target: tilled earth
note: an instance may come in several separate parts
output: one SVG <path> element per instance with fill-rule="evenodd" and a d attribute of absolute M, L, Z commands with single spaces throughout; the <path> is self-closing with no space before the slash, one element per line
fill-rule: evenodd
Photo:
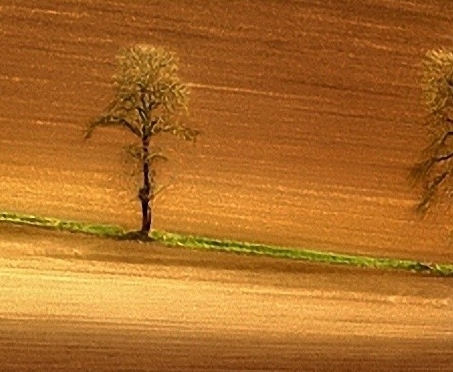
<path fill-rule="evenodd" d="M 161 229 L 283 245 L 453 263 L 453 253 L 448 237 L 450 215 L 441 209 L 421 220 L 413 213 L 419 190 L 409 188 L 408 171 L 426 142 L 419 85 L 421 60 L 427 49 L 452 46 L 453 3 L 439 0 L 427 1 L 188 1 L 113 1 L 104 2 L 63 0 L 41 1 L 0 0 L 0 209 L 135 227 L 140 223 L 134 183 L 120 148 L 131 140 L 126 133 L 111 129 L 100 130 L 88 143 L 81 138 L 84 125 L 104 108 L 111 95 L 110 78 L 115 70 L 114 56 L 121 47 L 139 42 L 161 45 L 179 53 L 182 78 L 192 86 L 189 123 L 203 132 L 195 146 L 163 138 L 153 145 L 165 148 L 171 160 L 158 169 L 161 183 L 170 185 L 155 202 L 155 226 Z M 90 240 L 66 236 L 58 243 L 33 229 L 13 231 L 0 223 L 4 262 L 0 272 L 2 282 L 1 343 L 7 370 L 63 369 L 64 364 L 86 369 L 137 370 L 158 370 L 168 365 L 171 370 L 221 369 L 228 370 L 325 368 L 335 360 L 339 370 L 447 370 L 452 361 L 449 280 L 316 267 L 278 262 L 291 268 L 284 275 L 289 295 L 271 289 L 283 278 L 279 268 L 264 278 L 258 274 L 269 262 L 246 258 L 251 267 L 238 271 L 235 256 L 227 256 L 233 271 L 223 266 L 224 255 L 209 256 L 210 267 L 194 252 L 171 251 L 178 258 L 160 278 L 153 275 L 154 263 L 142 260 L 148 253 L 142 249 L 119 275 L 120 265 L 107 259 L 108 253 L 73 262 L 66 245 L 90 247 Z M 199 276 L 170 280 L 166 275 L 194 270 L 194 266 L 221 279 L 207 278 L 204 289 L 198 287 Z M 127 273 L 142 264 L 147 274 L 128 282 Z M 149 324 L 146 310 L 151 302 L 152 317 Z M 89 307 L 98 300 L 98 307 L 91 315 Z M 90 274 L 91 264 L 103 272 Z M 258 279 L 251 285 L 244 276 Z M 36 246 L 45 247 L 44 255 Z"/>
<path fill-rule="evenodd" d="M 453 359 L 453 300 L 450 278 L 438 278 L 411 274 L 320 265 L 284 260 L 192 251 L 146 244 L 118 242 L 38 229 L 8 226 L 4 228 L 0 248 L 0 358 L 2 371 L 248 371 L 450 371 Z"/>

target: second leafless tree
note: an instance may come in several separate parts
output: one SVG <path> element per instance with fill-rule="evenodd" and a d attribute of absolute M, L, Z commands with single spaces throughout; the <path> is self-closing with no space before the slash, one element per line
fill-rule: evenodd
<path fill-rule="evenodd" d="M 422 84 L 424 100 L 427 106 L 426 124 L 429 135 L 429 141 L 422 153 L 422 160 L 415 165 L 411 171 L 413 182 L 422 186 L 422 193 L 417 210 L 423 214 L 432 206 L 440 202 L 447 202 L 453 196 L 453 52 L 445 49 L 430 50 L 425 57 L 423 65 L 423 79 Z"/>

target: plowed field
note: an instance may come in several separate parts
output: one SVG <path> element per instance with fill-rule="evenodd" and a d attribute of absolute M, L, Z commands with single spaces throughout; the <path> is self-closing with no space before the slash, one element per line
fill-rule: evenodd
<path fill-rule="evenodd" d="M 138 42 L 160 45 L 179 53 L 181 75 L 191 86 L 189 124 L 203 131 L 195 146 L 161 137 L 154 145 L 166 149 L 171 161 L 160 169 L 160 181 L 171 185 L 155 204 L 155 228 L 258 242 L 336 251 L 453 262 L 453 249 L 448 246 L 449 214 L 432 212 L 423 222 L 413 213 L 419 190 L 409 188 L 408 172 L 426 141 L 419 87 L 421 58 L 428 49 L 452 45 L 453 2 L 441 1 L 334 0 L 280 1 L 182 1 L 0 0 L 0 209 L 88 221 L 116 223 L 133 228 L 140 222 L 134 181 L 128 178 L 121 148 L 131 140 L 126 133 L 110 129 L 99 131 L 88 143 L 82 140 L 83 126 L 103 109 L 111 97 L 110 79 L 115 70 L 115 55 L 121 47 Z M 299 283 L 287 296 L 267 289 L 231 297 L 231 322 L 225 313 L 197 333 L 197 315 L 213 316 L 222 306 L 213 305 L 200 311 L 188 308 L 187 323 L 173 305 L 156 304 L 156 312 L 170 311 L 161 326 L 145 325 L 144 301 L 130 318 L 115 319 L 135 309 L 128 307 L 136 286 L 117 276 L 118 286 L 99 278 L 108 293 L 116 288 L 126 296 L 107 299 L 99 309 L 108 313 L 103 321 L 99 312 L 88 319 L 75 307 L 67 313 L 58 311 L 59 298 L 63 308 L 79 301 L 92 291 L 79 287 L 77 274 L 46 274 L 45 264 L 53 269 L 57 258 L 39 259 L 36 267 L 29 268 L 21 255 L 16 268 L 7 257 L 2 270 L 0 355 L 5 356 L 9 370 L 37 370 L 42 353 L 50 355 L 41 368 L 60 370 L 89 353 L 82 370 L 112 366 L 149 371 L 156 355 L 167 355 L 156 368 L 171 366 L 171 370 L 203 370 L 216 361 L 213 369 L 292 369 L 312 365 L 328 370 L 330 361 L 341 361 L 337 370 L 435 370 L 448 370 L 452 364 L 450 296 L 430 280 L 394 275 L 378 281 L 367 271 L 320 273 L 310 276 L 298 266 L 288 281 Z M 32 230 L 10 233 L 0 224 L 1 243 L 25 252 L 37 241 L 51 250 L 60 247 Z M 209 279 L 206 297 L 227 296 L 229 276 L 216 282 Z M 14 288 L 34 292 L 35 285 L 50 293 L 27 305 L 26 296 L 14 295 Z M 160 284 L 149 278 L 140 283 L 137 298 L 152 294 Z M 343 275 L 349 278 L 338 293 L 325 286 Z M 143 345 L 161 345 L 163 350 L 149 356 L 136 346 L 143 341 Z M 299 317 L 314 318 L 325 311 L 317 332 Z M 202 359 L 185 357 L 188 345 L 196 341 Z M 188 288 L 176 281 L 171 296 L 181 299 Z M 393 288 L 401 280 L 406 284 L 396 288 L 389 299 L 373 292 Z M 320 298 L 302 290 L 311 283 L 319 283 Z M 191 293 L 187 304 L 203 307 L 202 295 Z M 255 312 L 264 307 L 262 318 L 240 312 L 248 303 Z M 89 289 L 98 280 L 80 268 Z M 96 347 L 108 339 L 111 347 L 96 355 Z M 72 344 L 75 328 L 82 330 L 81 343 Z M 114 324 L 134 324 L 122 332 L 113 332 Z M 291 328 L 290 313 L 304 332 Z M 260 261 L 247 271 L 250 276 L 264 263 Z M 250 286 L 244 278 L 234 292 Z M 441 297 L 441 304 L 427 300 L 430 295 Z M 58 331 L 52 334 L 48 321 L 56 323 Z M 375 362 L 361 364 L 362 354 Z M 358 306 L 350 312 L 337 313 L 349 306 Z M 212 262 L 220 262 L 225 258 L 215 255 Z M 68 237 L 59 246 L 72 245 Z M 68 348 L 76 351 L 64 360 Z M 273 286 L 270 277 L 262 285 Z M 363 280 L 366 290 L 357 292 Z M 17 308 L 8 295 L 18 299 Z M 304 275 L 304 283 L 294 279 Z M 20 361 L 32 360 L 28 367 Z M 392 304 L 394 295 L 402 297 Z"/>
<path fill-rule="evenodd" d="M 319 265 L 284 260 L 192 251 L 133 243 L 125 243 L 30 228 L 2 226 L 0 249 L 0 366 L 1 372 L 80 371 L 357 371 L 450 371 L 453 360 L 452 303 L 451 278 L 435 278 L 392 272 Z"/>
<path fill-rule="evenodd" d="M 109 129 L 98 133 L 89 144 L 82 141 L 81 130 L 89 119 L 99 114 L 110 99 L 110 79 L 115 70 L 114 56 L 120 48 L 139 41 L 164 46 L 180 54 L 181 75 L 192 87 L 190 124 L 204 133 L 195 147 L 164 138 L 155 145 L 166 148 L 172 160 L 161 172 L 162 182 L 172 184 L 156 203 L 156 227 L 174 230 L 287 245 L 392 255 L 453 259 L 453 251 L 447 248 L 445 219 L 434 213 L 423 223 L 412 212 L 418 194 L 408 186 L 407 173 L 424 144 L 426 133 L 422 125 L 424 110 L 420 103 L 419 73 L 422 56 L 429 48 L 451 45 L 452 5 L 444 1 L 306 1 L 292 2 L 248 1 L 172 2 L 160 7 L 160 2 L 22 1 L 2 1 L 0 11 L 1 31 L 0 110 L 1 187 L 0 194 L 2 208 L 72 218 L 107 221 L 136 227 L 139 211 L 133 182 L 127 182 L 121 146 L 129 142 L 128 134 Z"/>

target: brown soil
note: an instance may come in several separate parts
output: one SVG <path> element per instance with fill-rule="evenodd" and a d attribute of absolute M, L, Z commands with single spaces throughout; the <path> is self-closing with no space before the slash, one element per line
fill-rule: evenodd
<path fill-rule="evenodd" d="M 29 228 L 9 226 L 4 228 L 0 245 L 0 358 L 3 371 L 127 371 L 208 371 L 259 370 L 282 371 L 450 371 L 453 360 L 452 305 L 451 279 L 420 276 L 393 272 L 318 265 L 284 260 L 200 252 L 134 243 L 119 242 Z"/>
<path fill-rule="evenodd" d="M 113 130 L 99 131 L 89 144 L 82 141 L 81 131 L 89 119 L 99 114 L 110 98 L 110 78 L 114 71 L 114 56 L 121 47 L 136 42 L 159 44 L 175 51 L 181 56 L 181 74 L 192 86 L 190 123 L 204 133 L 195 147 L 163 138 L 158 144 L 168 149 L 172 162 L 161 170 L 162 182 L 172 185 L 155 204 L 156 227 L 237 239 L 341 251 L 453 261 L 453 250 L 447 246 L 448 219 L 435 212 L 422 222 L 412 210 L 419 192 L 411 189 L 406 175 L 424 144 L 426 134 L 421 124 L 423 113 L 419 97 L 419 65 L 425 50 L 442 45 L 449 46 L 453 6 L 441 1 L 422 2 L 366 1 L 356 5 L 347 1 L 263 2 L 193 2 L 177 1 L 160 8 L 148 1 L 96 3 L 57 0 L 44 4 L 39 1 L 3 1 L 0 9 L 2 64 L 0 80 L 1 178 L 0 203 L 4 209 L 137 226 L 139 218 L 134 183 L 127 182 L 120 148 L 131 139 L 124 133 Z"/>
<path fill-rule="evenodd" d="M 110 129 L 99 131 L 89 143 L 82 140 L 82 127 L 108 103 L 115 56 L 119 48 L 138 41 L 166 46 L 181 56 L 181 74 L 191 85 L 190 124 L 204 132 L 195 147 L 163 137 L 157 145 L 166 148 L 172 161 L 160 170 L 162 181 L 172 185 L 155 203 L 156 228 L 298 247 L 453 262 L 453 251 L 448 245 L 449 214 L 435 212 L 422 222 L 413 212 L 419 190 L 411 189 L 406 175 L 426 140 L 419 86 L 420 61 L 425 51 L 436 46 L 452 46 L 453 3 L 439 0 L 389 1 L 182 1 L 115 1 L 101 2 L 64 0 L 42 1 L 3 0 L 0 5 L 0 205 L 0 209 L 90 221 L 117 223 L 136 228 L 140 218 L 134 183 L 125 176 L 120 147 L 130 141 L 126 134 Z M 452 360 L 451 297 L 446 280 L 316 266 L 253 258 L 205 254 L 156 248 L 150 256 L 142 247 L 132 256 L 122 257 L 123 243 L 93 243 L 89 238 L 61 237 L 31 229 L 13 231 L 0 224 L 3 258 L 0 274 L 0 357 L 4 370 L 93 370 L 204 370 L 268 369 L 273 370 L 449 370 Z"/>

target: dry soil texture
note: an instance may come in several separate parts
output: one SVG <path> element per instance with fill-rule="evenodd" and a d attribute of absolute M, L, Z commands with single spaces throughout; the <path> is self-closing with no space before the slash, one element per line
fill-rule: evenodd
<path fill-rule="evenodd" d="M 114 56 L 120 48 L 138 42 L 161 45 L 179 53 L 182 77 L 191 85 L 190 124 L 203 132 L 195 147 L 163 138 L 154 145 L 166 148 L 172 161 L 160 170 L 161 181 L 172 184 L 155 204 L 156 228 L 292 246 L 453 262 L 453 250 L 447 247 L 448 216 L 433 214 L 421 222 L 412 212 L 419 190 L 410 190 L 407 173 L 425 142 L 419 84 L 420 61 L 427 49 L 452 45 L 453 2 L 436 0 L 181 1 L 0 0 L 0 209 L 91 221 L 111 222 L 134 228 L 139 221 L 134 182 L 127 179 L 120 147 L 131 140 L 125 133 L 111 129 L 100 130 L 89 143 L 82 140 L 82 127 L 105 107 L 111 95 L 110 79 L 115 70 Z M 331 268 L 253 258 L 205 254 L 121 244 L 0 226 L 0 370 L 5 371 L 291 370 L 336 371 L 449 371 L 453 363 L 451 282 L 447 279 Z"/>
<path fill-rule="evenodd" d="M 27 228 L 5 227 L 0 244 L 0 366 L 1 372 L 80 371 L 344 371 L 451 371 L 453 360 L 453 299 L 450 279 L 331 266 L 324 266 L 273 259 L 188 251 L 134 243 L 122 243 Z"/>
<path fill-rule="evenodd" d="M 452 3 L 445 1 L 348 1 L 338 0 L 316 1 L 78 1 L 72 0 L 36 1 L 0 1 L 0 88 L 1 92 L 0 111 L 0 208 L 81 219 L 117 222 L 131 227 L 137 225 L 139 207 L 133 182 L 127 182 L 120 147 L 130 140 L 127 133 L 109 129 L 98 132 L 90 143 L 83 143 L 81 128 L 104 108 L 111 96 L 110 79 L 115 70 L 115 55 L 121 47 L 140 42 L 164 46 L 180 54 L 181 75 L 192 87 L 190 124 L 204 132 L 195 147 L 165 138 L 155 144 L 166 148 L 173 161 L 161 170 L 162 182 L 172 184 L 156 203 L 156 227 L 245 240 L 346 251 L 453 261 L 453 250 L 447 247 L 447 219 L 435 213 L 422 222 L 413 213 L 419 190 L 410 190 L 407 174 L 425 143 L 426 133 L 422 125 L 423 108 L 420 104 L 419 73 L 422 56 L 430 47 L 451 46 Z"/>

